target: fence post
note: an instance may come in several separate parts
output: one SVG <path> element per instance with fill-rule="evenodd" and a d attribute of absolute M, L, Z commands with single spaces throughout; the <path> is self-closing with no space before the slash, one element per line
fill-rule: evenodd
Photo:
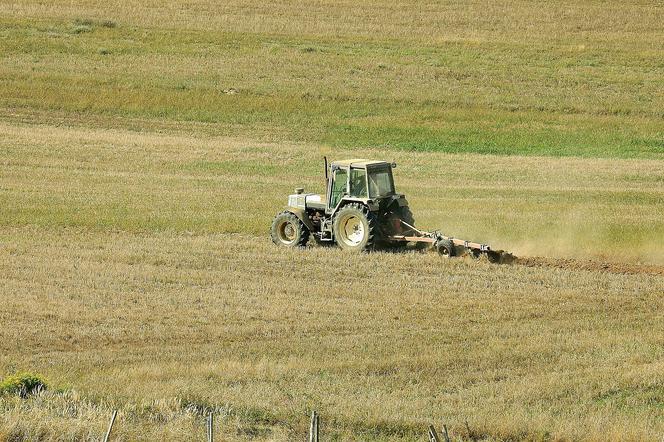
<path fill-rule="evenodd" d="M 429 442 L 440 442 L 436 431 L 433 425 L 430 425 L 428 429 L 428 434 Z"/>
<path fill-rule="evenodd" d="M 320 417 L 317 413 L 316 415 L 315 436 L 315 442 L 319 442 L 319 431 L 320 433 L 319 427 L 320 421 Z"/>
<path fill-rule="evenodd" d="M 448 432 L 446 425 L 443 425 L 444 434 L 445 440 L 446 442 L 450 442 L 450 440 Z"/>
<path fill-rule="evenodd" d="M 110 437 L 113 425 L 117 415 L 117 410 L 114 410 L 110 421 L 109 426 L 105 435 L 103 442 L 108 442 Z"/>
<path fill-rule="evenodd" d="M 319 442 L 319 427 L 320 417 L 316 411 L 312 411 L 309 433 L 309 442 Z"/>
<path fill-rule="evenodd" d="M 207 441 L 209 442 L 213 442 L 214 438 L 214 419 L 213 412 L 210 412 L 208 416 L 207 423 Z"/>

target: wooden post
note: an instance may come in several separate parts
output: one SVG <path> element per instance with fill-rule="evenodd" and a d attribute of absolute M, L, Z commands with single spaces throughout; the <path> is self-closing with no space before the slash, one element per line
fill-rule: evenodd
<path fill-rule="evenodd" d="M 117 415 L 117 410 L 114 410 L 110 421 L 109 426 L 105 435 L 103 442 L 108 442 L 110 437 L 113 425 Z"/>
<path fill-rule="evenodd" d="M 315 442 L 319 442 L 319 438 L 320 432 L 319 428 L 320 422 L 320 417 L 317 413 L 316 415 L 315 436 Z"/>
<path fill-rule="evenodd" d="M 443 425 L 444 434 L 445 440 L 446 442 L 450 442 L 450 440 L 448 432 L 446 425 Z"/>
<path fill-rule="evenodd" d="M 315 418 L 315 411 L 312 411 L 310 422 L 309 435 L 309 442 L 313 442 L 314 440 L 314 435 L 313 437 L 314 432 Z"/>
<path fill-rule="evenodd" d="M 471 429 L 469 425 L 468 420 L 465 420 L 465 426 L 467 431 L 468 437 L 470 440 L 474 441 L 475 439 L 475 435 L 473 431 Z M 663 442 L 664 442 L 664 440 L 662 441 Z"/>
<path fill-rule="evenodd" d="M 309 442 L 319 442 L 319 427 L 320 417 L 316 411 L 312 411 L 309 434 Z"/>
<path fill-rule="evenodd" d="M 428 434 L 429 442 L 440 442 L 436 431 L 433 425 L 430 425 L 428 429 Z"/>
<path fill-rule="evenodd" d="M 207 423 L 207 441 L 209 442 L 213 442 L 214 438 L 214 421 L 213 412 L 210 412 L 208 416 Z"/>

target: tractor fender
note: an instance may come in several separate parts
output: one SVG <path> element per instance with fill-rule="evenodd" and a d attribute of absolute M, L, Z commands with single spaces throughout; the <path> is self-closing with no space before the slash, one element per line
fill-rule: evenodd
<path fill-rule="evenodd" d="M 405 196 L 406 195 L 395 195 L 394 199 L 398 204 L 401 207 L 408 206 L 408 202 Z"/>
<path fill-rule="evenodd" d="M 291 212 L 301 220 L 309 230 L 310 232 L 314 232 L 315 230 L 313 223 L 304 209 L 289 206 L 284 210 Z"/>
<path fill-rule="evenodd" d="M 350 203 L 358 203 L 363 205 L 367 207 L 369 211 L 376 211 L 379 209 L 379 205 L 375 202 L 371 200 L 365 198 L 349 197 L 344 196 L 338 204 L 334 210 L 331 215 L 334 216 L 339 210 L 345 206 Z"/>

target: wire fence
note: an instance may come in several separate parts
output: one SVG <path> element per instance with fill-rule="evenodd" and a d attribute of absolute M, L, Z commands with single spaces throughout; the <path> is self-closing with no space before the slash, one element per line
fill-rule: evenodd
<path fill-rule="evenodd" d="M 308 437 L 308 442 L 320 442 L 320 416 L 317 411 L 312 411 L 310 422 Z M 428 442 L 450 442 L 450 436 L 446 425 L 442 425 L 442 440 L 433 424 L 430 425 L 427 432 Z M 206 417 L 206 432 L 207 442 L 214 442 L 214 413 L 210 411 Z M 111 417 L 107 431 L 102 442 L 109 442 L 110 440 L 113 428 L 116 421 L 118 411 L 114 410 Z M 468 428 L 468 424 L 466 421 L 466 425 Z"/>

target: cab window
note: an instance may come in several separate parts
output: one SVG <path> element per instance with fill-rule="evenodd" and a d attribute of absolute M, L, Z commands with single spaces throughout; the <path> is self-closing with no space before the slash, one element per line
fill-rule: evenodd
<path fill-rule="evenodd" d="M 366 198 L 367 196 L 366 169 L 352 168 L 350 175 L 350 196 L 361 198 Z"/>
<path fill-rule="evenodd" d="M 346 192 L 347 178 L 347 173 L 345 169 L 337 169 L 334 174 L 334 179 L 331 191 L 330 206 L 331 208 L 336 207 L 342 196 Z"/>
<path fill-rule="evenodd" d="M 372 169 L 369 173 L 369 194 L 370 198 L 374 198 L 386 196 L 394 194 L 394 189 L 391 172 L 389 168 Z"/>

